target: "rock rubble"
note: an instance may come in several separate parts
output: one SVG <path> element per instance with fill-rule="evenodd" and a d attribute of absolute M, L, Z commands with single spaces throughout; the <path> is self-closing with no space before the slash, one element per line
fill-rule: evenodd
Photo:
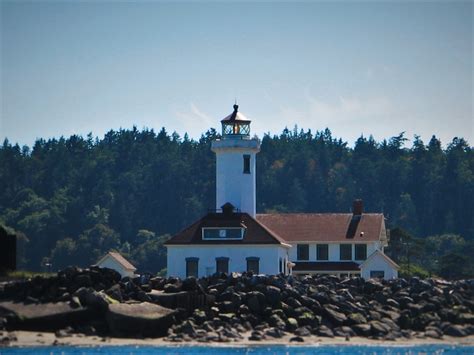
<path fill-rule="evenodd" d="M 165 336 L 170 341 L 228 342 L 243 339 L 243 334 L 249 334 L 247 339 L 257 341 L 290 335 L 291 341 L 302 342 L 304 338 L 313 335 L 320 337 L 344 337 L 348 340 L 355 336 L 389 340 L 400 338 L 424 337 L 439 339 L 445 335 L 459 337 L 474 335 L 474 280 L 447 281 L 438 279 L 422 279 L 366 280 L 356 277 L 340 279 L 334 276 L 272 276 L 230 273 L 197 279 L 162 278 L 150 275 L 121 279 L 119 274 L 112 270 L 93 267 L 86 269 L 70 267 L 49 278 L 36 277 L 29 280 L 4 284 L 0 291 L 0 327 L 10 331 L 18 329 L 53 330 L 59 337 L 72 332 L 105 336 Z"/>

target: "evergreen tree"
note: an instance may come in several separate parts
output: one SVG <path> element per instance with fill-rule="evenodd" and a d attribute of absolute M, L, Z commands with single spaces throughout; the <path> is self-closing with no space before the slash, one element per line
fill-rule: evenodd
<path fill-rule="evenodd" d="M 19 264 L 31 270 L 40 270 L 43 258 L 50 256 L 54 267 L 61 267 L 71 260 L 86 266 L 111 249 L 119 250 L 129 255 L 139 266 L 156 272 L 165 267 L 163 237 L 156 236 L 172 235 L 215 207 L 215 157 L 210 148 L 211 142 L 220 136 L 215 129 L 208 130 L 198 140 L 168 132 L 163 128 L 158 131 L 134 128 L 108 131 L 102 139 L 74 135 L 46 140 L 38 139 L 31 148 L 4 141 L 0 148 L 0 222 L 15 229 L 20 237 L 21 243 Z M 445 149 L 434 135 L 427 145 L 417 136 L 409 148 L 404 133 L 380 142 L 361 136 L 350 149 L 345 141 L 334 137 L 329 129 L 314 132 L 296 127 L 292 130 L 286 129 L 279 135 L 263 136 L 257 160 L 257 212 L 349 212 L 354 198 L 362 198 L 367 212 L 384 212 L 388 228 L 402 227 L 407 229 L 416 243 L 423 243 L 427 237 L 452 233 L 464 238 L 466 251 L 474 239 L 474 154 L 471 146 L 462 138 L 454 138 Z M 402 262 L 419 258 L 423 267 L 440 270 L 441 255 L 436 256 L 437 263 L 429 264 L 427 255 L 414 257 L 396 249 L 396 228 L 389 247 Z M 158 259 L 154 260 L 146 250 L 155 250 Z M 458 252 L 454 244 L 448 244 L 448 249 Z M 150 231 L 149 237 L 144 237 L 140 230 Z"/>

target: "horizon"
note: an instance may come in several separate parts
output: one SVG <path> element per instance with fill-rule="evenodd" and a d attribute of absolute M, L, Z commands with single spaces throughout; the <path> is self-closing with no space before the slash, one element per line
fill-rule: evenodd
<path fill-rule="evenodd" d="M 31 147 L 37 138 L 92 134 L 101 138 L 108 130 L 131 127 L 157 129 L 163 127 L 184 137 L 185 131 L 194 140 L 230 113 L 235 99 L 245 115 L 252 120 L 252 135 L 277 134 L 286 127 L 291 130 L 294 125 L 315 131 L 328 127 L 334 135 L 351 144 L 361 135 L 380 141 L 404 132 L 411 141 L 416 133 L 425 143 L 435 134 L 445 147 L 455 137 L 462 137 L 471 144 L 474 140 L 473 111 L 472 2 L 391 3 L 317 2 L 293 3 L 177 3 L 155 2 L 98 3 L 26 2 L 1 1 L 1 96 L 0 138 Z"/>

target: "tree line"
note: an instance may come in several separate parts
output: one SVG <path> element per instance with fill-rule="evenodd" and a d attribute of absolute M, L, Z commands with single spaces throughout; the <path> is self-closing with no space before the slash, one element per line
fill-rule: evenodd
<path fill-rule="evenodd" d="M 54 271 L 70 264 L 89 265 L 110 249 L 119 250 L 131 259 L 143 271 L 159 271 L 166 267 L 166 253 L 163 244 L 169 237 L 215 207 L 215 156 L 210 150 L 210 142 L 220 136 L 215 129 L 210 129 L 197 140 L 161 129 L 158 133 L 151 129 L 133 129 L 110 130 L 101 140 L 90 135 L 84 137 L 75 135 L 46 140 L 38 139 L 32 147 L 17 145 L 5 140 L 0 148 L 0 223 L 17 230 L 19 262 L 24 269 L 39 270 L 49 264 Z M 352 148 L 341 139 L 334 138 L 329 129 L 313 132 L 296 128 L 286 129 L 279 135 L 265 134 L 261 142 L 261 151 L 257 156 L 257 212 L 349 212 L 354 198 L 362 198 L 366 212 L 384 212 L 388 228 L 400 228 L 414 238 L 425 240 L 430 236 L 454 234 L 470 246 L 474 239 L 474 156 L 472 147 L 462 138 L 455 138 L 444 148 L 434 135 L 427 144 L 416 135 L 409 147 L 404 133 L 379 142 L 372 137 L 359 137 Z"/>

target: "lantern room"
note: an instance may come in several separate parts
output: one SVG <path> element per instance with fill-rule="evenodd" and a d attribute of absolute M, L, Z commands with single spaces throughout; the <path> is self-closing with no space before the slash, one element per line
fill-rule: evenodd
<path fill-rule="evenodd" d="M 221 120 L 222 126 L 222 134 L 223 138 L 237 138 L 244 139 L 249 138 L 250 134 L 250 125 L 251 121 L 247 119 L 244 115 L 238 112 L 238 104 L 233 105 L 234 111 L 228 116 Z"/>

